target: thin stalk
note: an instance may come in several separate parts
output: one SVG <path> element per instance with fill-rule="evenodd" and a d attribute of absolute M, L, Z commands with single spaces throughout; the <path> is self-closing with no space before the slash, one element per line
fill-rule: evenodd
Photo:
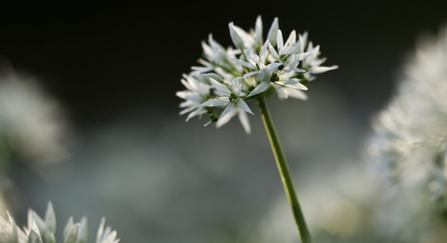
<path fill-rule="evenodd" d="M 291 206 L 292 210 L 301 239 L 303 243 L 311 243 L 312 241 L 303 213 L 302 213 L 298 198 L 294 188 L 292 177 L 279 139 L 272 119 L 264 97 L 257 100 L 258 106 L 260 110 L 264 126 L 271 145 L 272 149 L 284 188 Z"/>

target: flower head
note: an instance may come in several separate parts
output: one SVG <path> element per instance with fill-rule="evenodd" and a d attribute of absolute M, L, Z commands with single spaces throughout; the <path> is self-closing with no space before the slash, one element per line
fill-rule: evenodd
<path fill-rule="evenodd" d="M 246 101 L 261 99 L 277 93 L 280 98 L 286 98 L 291 97 L 305 100 L 307 97 L 303 90 L 307 90 L 306 84 L 314 79 L 313 75 L 337 68 L 337 66 L 325 67 L 320 65 L 326 60 L 319 57 L 319 46 L 314 48 L 312 43 L 307 44 L 307 33 L 297 36 L 296 32 L 292 31 L 285 42 L 276 17 L 269 29 L 265 41 L 263 37 L 263 25 L 260 15 L 256 20 L 254 30 L 246 31 L 237 26 L 233 22 L 229 23 L 229 32 L 235 48 L 224 48 L 213 39 L 211 34 L 208 39 L 208 43 L 202 42 L 204 60 L 199 58 L 199 63 L 204 66 L 192 67 L 192 72 L 188 75 L 184 75 L 183 84 L 188 90 L 177 92 L 177 96 L 185 100 L 179 107 L 183 108 L 181 114 L 189 113 L 187 120 L 194 116 L 201 115 L 207 113 L 210 118 L 210 122 L 216 122 L 216 126 L 219 127 L 227 123 L 231 118 L 237 114 L 246 132 L 250 133 L 250 127 L 246 113 L 252 113 Z"/>
<path fill-rule="evenodd" d="M 8 213 L 8 220 L 6 220 L 0 216 L 0 242 L 3 243 L 56 243 L 55 236 L 54 236 L 56 229 L 56 216 L 52 204 L 48 202 L 48 206 L 43 220 L 37 213 L 30 209 L 28 212 L 28 225 L 23 230 L 18 227 L 12 217 Z M 63 238 L 65 243 L 87 243 L 88 234 L 87 233 L 87 220 L 84 216 L 79 223 L 74 223 L 71 216 L 63 232 Z M 105 219 L 103 217 L 97 235 L 96 243 L 118 243 L 120 240 L 116 238 L 117 233 L 109 227 L 104 228 Z"/>
<path fill-rule="evenodd" d="M 417 46 L 416 53 L 409 63 L 405 66 L 403 80 L 399 85 L 396 95 L 389 104 L 387 108 L 380 112 L 375 120 L 374 127 L 375 133 L 369 141 L 368 152 L 373 163 L 390 187 L 394 189 L 399 188 L 411 189 L 413 193 L 417 192 L 425 194 L 428 192 L 429 196 L 443 211 L 447 211 L 447 134 L 446 130 L 447 116 L 447 29 L 444 29 L 436 39 L 427 40 Z"/>

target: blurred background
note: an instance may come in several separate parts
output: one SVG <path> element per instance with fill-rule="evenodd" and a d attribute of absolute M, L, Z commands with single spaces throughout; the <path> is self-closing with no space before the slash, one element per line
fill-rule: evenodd
<path fill-rule="evenodd" d="M 202 53 L 200 42 L 207 39 L 209 33 L 224 46 L 232 44 L 227 26 L 230 21 L 247 30 L 253 27 L 257 16 L 262 15 L 265 34 L 274 18 L 278 16 L 280 29 L 287 35 L 294 29 L 300 33 L 308 30 L 310 40 L 321 46 L 322 57 L 328 57 L 326 65 L 338 65 L 340 69 L 320 75 L 309 85 L 309 101 L 270 99 L 269 104 L 295 179 L 296 186 L 312 231 L 319 231 L 333 242 L 344 237 L 359 237 L 372 228 L 381 230 L 368 221 L 377 204 L 380 185 L 375 184 L 364 158 L 365 142 L 371 134 L 371 118 L 385 106 L 393 94 L 405 60 L 414 49 L 417 38 L 424 33 L 436 34 L 447 20 L 445 1 L 247 1 L 127 2 L 36 4 L 10 6 L 0 8 L 0 76 L 5 84 L 0 84 L 2 151 L 13 151 L 1 156 L 3 205 L 15 214 L 20 225 L 25 223 L 27 209 L 31 207 L 43 216 L 47 202 L 52 200 L 61 230 L 70 214 L 77 220 L 84 215 L 89 218 L 90 234 L 92 238 L 103 215 L 107 218 L 107 223 L 117 230 L 122 242 L 245 242 L 297 242 L 297 237 L 282 186 L 258 112 L 251 118 L 252 134 L 247 136 L 237 120 L 219 129 L 210 126 L 203 128 L 208 119 L 185 121 L 185 116 L 178 116 L 180 99 L 174 93 L 185 88 L 179 83 L 182 73 L 188 73 Z M 327 218 L 331 216 L 347 219 L 343 227 Z M 18 136 L 15 143 L 5 142 L 11 136 Z M 17 121 L 29 121 L 22 127 Z M 249 104 L 253 111 L 257 110 L 255 104 Z"/>

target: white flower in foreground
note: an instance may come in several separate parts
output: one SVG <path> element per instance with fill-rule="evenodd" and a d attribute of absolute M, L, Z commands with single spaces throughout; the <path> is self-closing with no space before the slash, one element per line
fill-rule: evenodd
<path fill-rule="evenodd" d="M 384 177 L 391 188 L 403 188 L 413 194 L 420 193 L 427 196 L 427 191 L 432 201 L 445 212 L 447 211 L 447 89 L 447 27 L 439 35 L 437 39 L 430 39 L 418 44 L 415 55 L 405 67 L 403 80 L 398 87 L 398 92 L 386 109 L 379 114 L 374 125 L 375 134 L 369 141 L 368 152 L 373 163 L 380 173 Z"/>
<path fill-rule="evenodd" d="M 307 46 L 307 33 L 297 36 L 296 32 L 292 31 L 284 43 L 282 32 L 279 28 L 278 20 L 276 17 L 269 29 L 265 42 L 262 36 L 263 26 L 260 15 L 255 22 L 255 29 L 248 32 L 237 26 L 232 22 L 228 25 L 231 38 L 236 49 L 230 48 L 225 49 L 209 35 L 208 43 L 202 42 L 205 60 L 200 58 L 199 62 L 203 67 L 192 67 L 191 76 L 195 77 L 193 81 L 181 80 L 187 89 L 186 91 L 177 92 L 177 96 L 186 100 L 179 105 L 182 109 L 181 114 L 189 113 L 187 120 L 194 116 L 208 113 L 212 122 L 216 122 L 216 126 L 219 127 L 227 123 L 231 118 L 237 114 L 246 132 L 250 133 L 250 127 L 246 113 L 252 114 L 245 101 L 262 99 L 276 93 L 281 99 L 290 97 L 305 100 L 308 96 L 302 91 L 307 90 L 306 84 L 315 78 L 311 75 L 338 68 L 337 66 L 325 67 L 320 65 L 326 60 L 319 57 L 319 46 L 313 48 L 312 43 Z M 195 87 L 204 86 L 200 90 Z"/>
<path fill-rule="evenodd" d="M 235 79 L 231 84 L 231 85 L 220 83 L 214 79 L 210 78 L 212 84 L 219 94 L 219 98 L 210 100 L 202 104 L 202 106 L 207 107 L 223 107 L 225 108 L 221 114 L 217 122 L 217 126 L 219 127 L 223 125 L 229 121 L 234 115 L 238 114 L 241 122 L 246 132 L 250 134 L 250 126 L 248 120 L 248 118 L 245 113 L 253 114 L 249 107 L 241 97 L 242 88 L 242 84 Z"/>
<path fill-rule="evenodd" d="M 8 213 L 8 222 L 2 217 L 0 217 L 0 243 L 56 243 L 55 236 L 54 236 L 56 229 L 56 218 L 52 204 L 49 202 L 44 220 L 37 213 L 30 209 L 28 213 L 28 225 L 23 230 L 18 227 L 12 217 Z M 72 218 L 70 218 L 63 232 L 64 243 L 87 243 L 88 234 L 87 231 L 87 220 L 84 216 L 79 223 L 74 223 Z M 103 217 L 97 235 L 96 243 L 118 243 L 121 239 L 116 239 L 117 234 L 116 231 L 112 231 L 110 227 L 104 228 L 105 219 Z"/>

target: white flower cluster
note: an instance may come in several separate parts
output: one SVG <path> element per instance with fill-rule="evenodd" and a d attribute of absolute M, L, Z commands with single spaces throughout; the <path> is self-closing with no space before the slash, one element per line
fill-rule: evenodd
<path fill-rule="evenodd" d="M 314 75 L 334 69 L 338 66 L 325 67 L 320 65 L 326 60 L 319 57 L 320 48 L 307 41 L 307 33 L 297 36 L 296 32 L 292 31 L 284 43 L 283 34 L 279 28 L 278 19 L 275 18 L 264 42 L 263 35 L 263 26 L 261 17 L 257 17 L 255 28 L 247 32 L 232 23 L 229 24 L 230 35 L 236 49 L 230 47 L 225 49 L 209 35 L 208 43 L 202 42 L 203 52 L 203 59 L 199 59 L 199 63 L 204 66 L 192 67 L 192 72 L 184 75 L 181 81 L 188 90 L 177 92 L 177 96 L 185 100 L 179 106 L 184 109 L 179 114 L 188 114 L 186 121 L 193 117 L 207 113 L 210 118 L 210 122 L 216 122 L 217 127 L 224 125 L 234 116 L 238 116 L 246 132 L 251 133 L 247 113 L 253 114 L 245 101 L 254 100 L 266 97 L 276 92 L 281 99 L 291 97 L 305 100 L 307 97 L 303 90 L 307 90 L 306 84 L 315 78 Z"/>
<path fill-rule="evenodd" d="M 447 29 L 443 29 L 437 39 L 427 39 L 418 45 L 414 58 L 405 68 L 404 77 L 398 88 L 398 92 L 386 109 L 379 114 L 374 125 L 375 134 L 371 139 L 368 148 L 368 152 L 371 156 L 373 163 L 386 178 L 391 188 L 398 188 L 397 186 L 416 190 L 411 192 L 429 192 L 432 200 L 437 201 L 443 210 L 447 210 L 447 80 Z"/>
<path fill-rule="evenodd" d="M 49 202 L 44 220 L 37 213 L 30 209 L 28 212 L 28 225 L 23 230 L 18 227 L 12 217 L 8 213 L 8 220 L 6 220 L 2 217 L 0 217 L 0 243 L 54 243 L 56 242 L 54 234 L 56 230 L 56 216 L 52 204 Z M 84 216 L 79 223 L 74 223 L 71 216 L 65 228 L 63 234 L 64 243 L 86 243 L 88 238 L 87 227 L 87 220 Z M 120 240 L 116 238 L 117 233 L 109 227 L 104 228 L 105 219 L 103 217 L 97 234 L 96 243 L 118 243 Z"/>

